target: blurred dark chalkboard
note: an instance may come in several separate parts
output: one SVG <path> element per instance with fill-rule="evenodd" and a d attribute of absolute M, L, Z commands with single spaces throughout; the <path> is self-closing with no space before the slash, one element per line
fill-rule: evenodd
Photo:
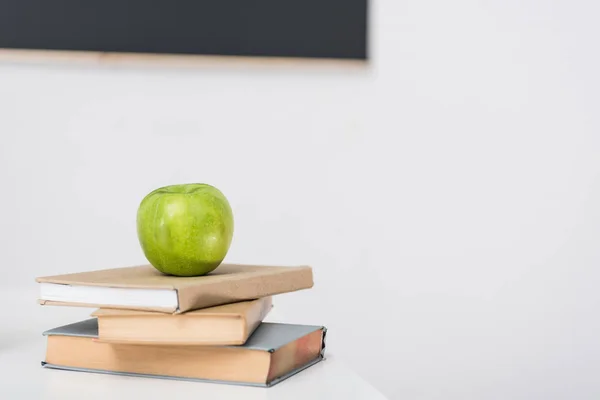
<path fill-rule="evenodd" d="M 367 0 L 0 0 L 0 48 L 42 50 L 60 50 L 129 53 L 183 54 L 351 59 L 367 59 Z"/>

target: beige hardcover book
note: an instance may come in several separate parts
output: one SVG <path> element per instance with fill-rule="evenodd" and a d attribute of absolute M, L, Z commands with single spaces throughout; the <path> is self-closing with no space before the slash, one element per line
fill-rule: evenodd
<path fill-rule="evenodd" d="M 243 346 L 182 346 L 119 344 L 98 342 L 98 328 L 96 319 L 91 319 L 49 330 L 43 334 L 47 336 L 47 350 L 45 360 L 41 364 L 48 368 L 122 375 L 244 384 L 258 386 L 271 386 L 316 363 L 323 359 L 325 347 L 324 341 L 326 329 L 322 326 L 262 323 Z"/>
<path fill-rule="evenodd" d="M 98 318 L 98 342 L 162 345 L 242 345 L 261 323 L 272 307 L 271 296 L 260 299 L 218 306 L 181 314 L 168 314 L 153 312 L 126 310 L 104 309 L 98 310 L 91 315 Z"/>
<path fill-rule="evenodd" d="M 182 313 L 193 310 L 265 297 L 313 287 L 313 277 L 312 270 L 309 266 L 293 267 L 265 266 L 231 264 L 223 264 L 208 275 L 197 277 L 179 277 L 162 274 L 150 265 L 102 270 L 36 278 L 40 286 L 40 304 L 64 305 L 100 308 L 127 309 L 173 313 Z"/>

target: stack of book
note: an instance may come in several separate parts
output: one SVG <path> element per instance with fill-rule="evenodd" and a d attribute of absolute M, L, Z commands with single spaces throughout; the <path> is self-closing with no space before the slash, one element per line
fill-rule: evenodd
<path fill-rule="evenodd" d="M 207 276 L 186 278 L 164 275 L 148 265 L 37 278 L 40 288 L 40 304 L 92 307 L 98 308 L 89 319 L 46 331 L 47 351 L 42 365 L 47 368 L 139 376 L 208 381 L 265 386 L 271 386 L 322 360 L 324 355 L 325 327 L 262 322 L 272 306 L 272 295 L 310 288 L 314 285 L 311 267 L 275 267 L 224 264 Z"/>

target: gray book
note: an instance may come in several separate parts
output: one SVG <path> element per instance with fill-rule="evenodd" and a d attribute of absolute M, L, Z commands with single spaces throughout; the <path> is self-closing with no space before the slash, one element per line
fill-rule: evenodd
<path fill-rule="evenodd" d="M 317 326 L 271 323 L 262 323 L 242 346 L 195 346 L 115 344 L 98 342 L 98 327 L 96 318 L 83 321 L 55 328 L 44 332 L 48 342 L 46 358 L 41 364 L 47 368 L 121 375 L 188 380 L 269 387 L 321 361 L 324 357 L 326 327 Z"/>

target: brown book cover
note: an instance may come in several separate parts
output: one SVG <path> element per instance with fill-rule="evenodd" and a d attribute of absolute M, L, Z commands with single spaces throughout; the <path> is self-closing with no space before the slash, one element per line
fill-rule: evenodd
<path fill-rule="evenodd" d="M 193 310 L 265 297 L 313 287 L 312 268 L 308 266 L 292 267 L 231 264 L 223 264 L 206 276 L 192 277 L 179 277 L 162 274 L 150 265 L 93 271 L 37 278 L 36 280 L 40 285 L 40 304 L 62 305 L 141 310 L 174 313 L 181 313 Z"/>
<path fill-rule="evenodd" d="M 266 316 L 273 306 L 271 296 L 260 299 L 212 307 L 176 315 L 154 312 L 111 309 L 99 309 L 91 315 L 98 318 L 98 342 L 125 343 L 148 345 L 242 345 L 255 330 Z"/>

